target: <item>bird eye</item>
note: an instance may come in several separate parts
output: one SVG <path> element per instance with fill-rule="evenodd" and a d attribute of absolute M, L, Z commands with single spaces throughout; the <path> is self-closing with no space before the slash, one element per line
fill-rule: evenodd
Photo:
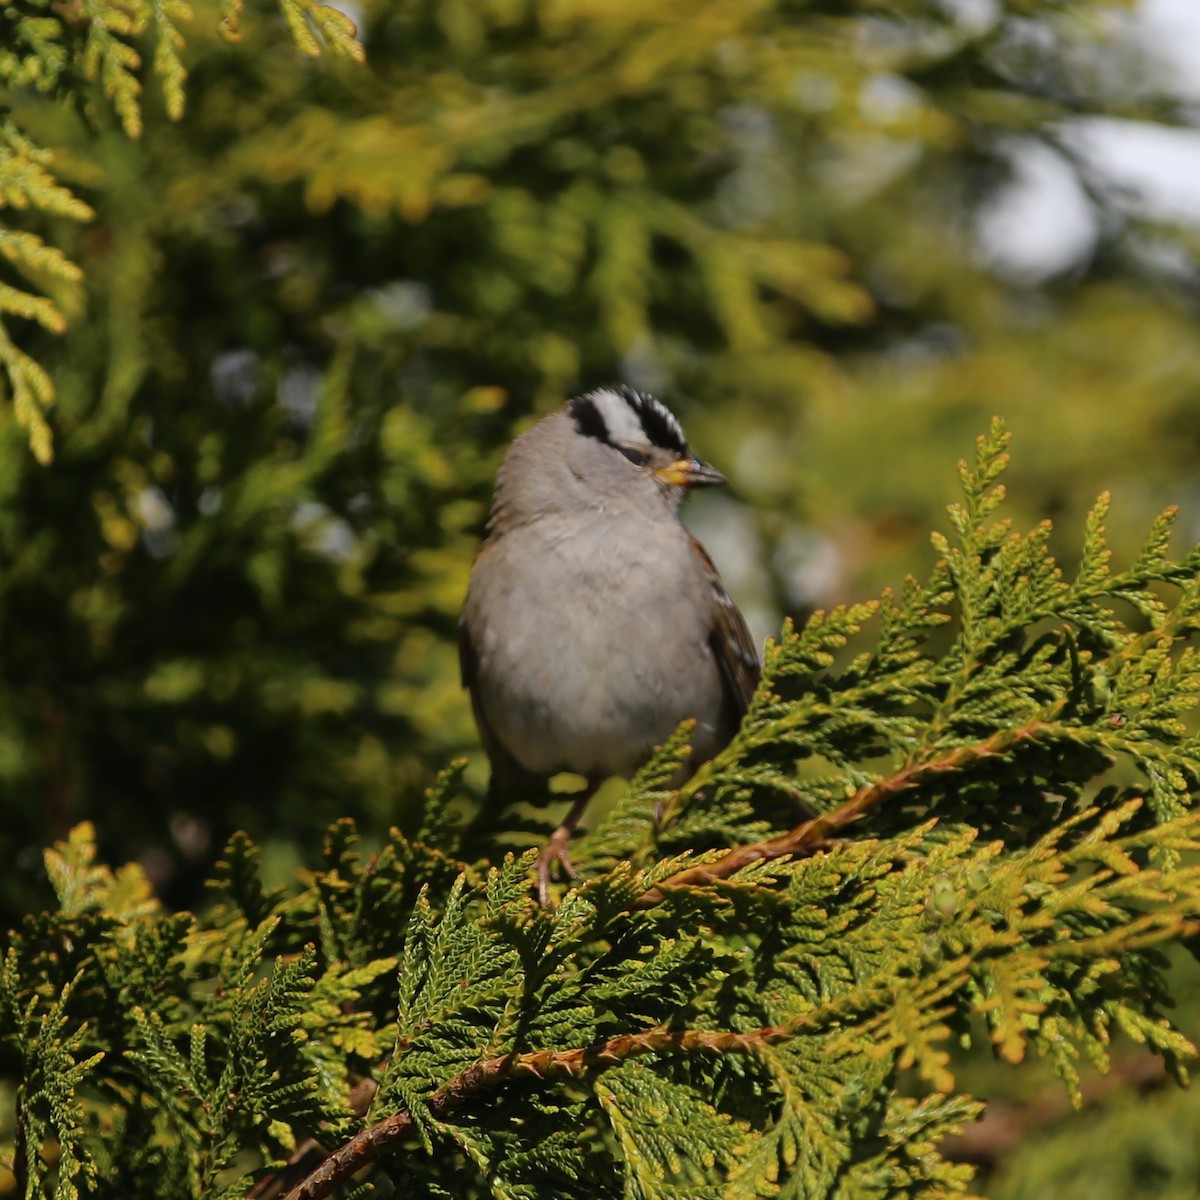
<path fill-rule="evenodd" d="M 634 448 L 625 446 L 618 446 L 619 451 L 633 464 L 639 466 L 644 465 L 647 461 L 647 455 L 643 452 Z"/>

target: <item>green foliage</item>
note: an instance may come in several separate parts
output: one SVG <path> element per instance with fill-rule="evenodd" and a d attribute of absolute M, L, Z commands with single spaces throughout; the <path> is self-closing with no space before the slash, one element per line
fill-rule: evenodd
<path fill-rule="evenodd" d="M 536 903 L 531 852 L 467 865 L 397 830 L 365 861 L 349 822 L 331 829 L 321 867 L 284 888 L 264 886 L 259 851 L 243 834 L 230 841 L 215 881 L 214 903 L 195 915 L 163 912 L 137 869 L 96 866 L 93 831 L 83 827 L 46 859 L 60 903 L 13 933 L 2 976 L 3 1045 L 20 1070 L 13 1169 L 26 1194 L 323 1195 L 386 1179 L 413 1196 L 593 1197 L 942 1196 L 966 1193 L 971 1170 L 942 1156 L 939 1145 L 982 1108 L 957 1088 L 952 1048 L 982 1033 L 999 1061 L 1041 1058 L 1078 1099 L 1081 1058 L 1104 1071 L 1117 1033 L 1157 1054 L 1181 1080 L 1196 1050 L 1172 1022 L 1163 948 L 1192 935 L 1200 905 L 1200 817 L 1187 810 L 1200 782 L 1200 741 L 1182 719 L 1197 702 L 1190 641 L 1200 628 L 1200 551 L 1169 559 L 1161 520 L 1131 567 L 1113 570 L 1104 542 L 1105 498 L 1088 524 L 1079 569 L 1069 578 L 1050 557 L 1046 525 L 1022 535 L 998 515 L 1009 435 L 998 422 L 980 442 L 929 579 L 879 603 L 822 614 L 770 647 L 762 684 L 738 738 L 678 791 L 667 784 L 686 746 L 687 725 L 645 769 L 575 856 L 582 875 L 551 910 Z M 456 763 L 429 792 L 425 830 L 452 845 L 445 809 L 462 776 Z"/>
<path fill-rule="evenodd" d="M 181 56 L 185 42 L 180 26 L 193 20 L 193 7 L 184 0 L 84 0 L 69 10 L 37 0 L 7 6 L 1 19 L 5 47 L 0 53 L 0 98 L 5 112 L 22 92 L 49 93 L 84 106 L 102 97 L 109 102 L 125 135 L 136 140 L 143 134 L 142 84 L 143 44 L 153 41 L 152 72 L 161 87 L 166 116 L 176 121 L 184 114 L 187 71 Z M 88 221 L 95 213 L 53 175 L 54 154 L 30 140 L 11 119 L 0 124 L 0 209 L 28 210 L 37 215 Z M 46 411 L 54 402 L 55 386 L 44 368 L 14 344 L 6 326 L 0 320 L 0 364 L 5 370 L 16 421 L 27 429 L 34 454 L 42 464 L 52 460 L 52 439 Z M 306 55 L 317 57 L 321 49 L 313 28 L 336 54 L 361 62 L 362 54 L 352 22 L 340 12 L 310 0 L 281 0 L 281 7 L 297 47 Z M 0 253 L 23 279 L 44 287 L 78 285 L 83 275 L 78 265 L 32 232 L 0 225 Z M 36 321 L 52 333 L 62 333 L 67 324 L 61 300 L 0 281 L 0 315 Z M 221 23 L 227 37 L 237 38 L 237 16 L 230 10 Z M 73 292 L 66 306 L 77 307 L 79 297 Z"/>
<path fill-rule="evenodd" d="M 0 850 L 18 868 L 0 881 L 0 902 L 11 916 L 39 903 L 38 848 L 91 819 L 111 861 L 142 860 L 170 903 L 193 905 L 212 850 L 245 827 L 273 862 L 349 815 L 368 833 L 414 818 L 432 771 L 476 742 L 454 667 L 454 624 L 500 449 L 529 415 L 616 374 L 659 391 L 678 408 L 695 445 L 729 473 L 744 504 L 707 510 L 739 516 L 738 541 L 758 547 L 759 580 L 728 580 L 759 631 L 903 576 L 942 499 L 931 463 L 998 410 L 1047 432 L 1026 437 L 1021 502 L 1040 517 L 1114 483 L 1130 498 L 1112 544 L 1127 553 L 1144 498 L 1127 476 L 1152 471 L 1156 497 L 1190 486 L 1197 358 L 1185 285 L 1136 258 L 1137 238 L 1168 236 L 1120 220 L 1098 182 L 1087 181 L 1105 220 L 1095 265 L 1038 294 L 1006 286 L 980 265 L 969 232 L 1005 176 L 1012 139 L 1056 143 L 1061 121 L 1091 113 L 1178 122 L 1185 110 L 1131 69 L 1099 71 L 1122 27 L 1107 3 L 1004 2 L 980 25 L 963 6 L 922 3 L 701 4 L 366 3 L 360 16 L 369 62 L 355 66 L 342 15 L 317 3 L 246 9 L 231 0 L 178 4 L 14 5 L 0 15 L 0 104 L 6 105 L 0 281 L 33 319 L 1 313 L 0 346 L 16 407 L 0 404 L 0 628 L 0 757 L 7 809 Z"/>
<path fill-rule="evenodd" d="M 4 1070 L 21 1096 L 13 1165 L 34 1192 L 219 1193 L 295 1154 L 294 1180 L 340 1139 L 408 1097 L 383 1166 L 420 1194 L 478 1194 L 483 1175 L 513 1195 L 597 1188 L 643 1193 L 955 1190 L 965 1178 L 936 1148 L 976 1108 L 951 1090 L 950 1039 L 983 1028 L 1001 1060 L 1043 1052 L 1072 1087 L 1077 1055 L 1104 1063 L 1114 1030 L 1183 1057 L 1161 1017 L 1157 950 L 1190 922 L 1184 811 L 1195 788 L 1191 556 L 1173 560 L 1162 525 L 1139 560 L 1147 511 L 1193 494 L 1200 356 L 1194 333 L 1194 236 L 1139 219 L 1069 143 L 1071 125 L 1094 116 L 1186 126 L 1190 111 L 1134 53 L 1121 7 L 1100 1 L 702 3 L 371 0 L 361 8 L 366 64 L 341 12 L 318 4 L 18 2 L 0 11 L 0 359 L 10 401 L 0 405 L 0 890 L 13 952 L 5 969 Z M 551 917 L 528 908 L 518 860 L 467 862 L 455 828 L 483 793 L 481 765 L 433 772 L 476 742 L 455 669 L 454 625 L 500 449 L 528 417 L 615 375 L 662 393 L 735 487 L 693 515 L 756 629 L 785 628 L 741 739 L 686 790 L 668 789 L 684 732 L 576 845 L 587 890 Z M 973 233 L 1028 146 L 1042 146 L 1084 190 L 1096 241 L 1060 278 L 1014 281 L 988 268 Z M 1124 498 L 1089 518 L 1084 556 L 1049 562 L 1045 529 L 1017 538 L 990 509 L 1001 445 L 989 442 L 935 566 L 917 547 L 944 503 L 943 459 L 1001 410 L 1022 438 L 1010 506 L 1021 529 L 1049 514 L 1073 529 L 1102 487 Z M 402 1016 L 394 973 L 403 960 L 406 1010 L 443 1014 L 454 1043 Z M 809 614 L 909 574 L 921 577 L 881 601 Z M 912 1099 L 895 1088 L 908 1061 L 944 1092 Z M 210 905 L 200 887 L 223 844 Z"/>

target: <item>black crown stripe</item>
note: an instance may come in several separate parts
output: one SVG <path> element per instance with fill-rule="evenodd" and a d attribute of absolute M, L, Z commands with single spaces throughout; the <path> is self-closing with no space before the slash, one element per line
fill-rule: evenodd
<path fill-rule="evenodd" d="M 663 404 L 651 395 L 639 392 L 625 384 L 614 384 L 598 390 L 609 391 L 624 400 L 638 418 L 649 444 L 671 451 L 684 458 L 689 452 L 686 438 L 677 420 Z M 602 415 L 593 398 L 596 393 L 587 393 L 571 400 L 568 409 L 580 433 L 611 445 L 611 437 Z"/>
<path fill-rule="evenodd" d="M 609 445 L 609 434 L 601 413 L 590 396 L 585 395 L 574 398 L 567 407 L 580 434 L 594 438 Z"/>
<path fill-rule="evenodd" d="M 635 407 L 650 444 L 674 451 L 683 457 L 688 451 L 687 441 L 680 426 L 672 414 L 655 398 L 648 396 L 639 396 L 640 402 Z"/>

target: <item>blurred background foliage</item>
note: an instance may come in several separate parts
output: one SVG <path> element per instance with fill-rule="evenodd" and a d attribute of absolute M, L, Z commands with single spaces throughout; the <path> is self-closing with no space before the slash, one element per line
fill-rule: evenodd
<path fill-rule="evenodd" d="M 1093 116 L 1186 127 L 1195 117 L 1133 34 L 1136 6 L 1080 0 L 383 0 L 354 7 L 367 64 L 299 56 L 279 15 L 244 17 L 240 46 L 221 40 L 217 3 L 171 9 L 186 40 L 187 107 L 149 78 L 136 140 L 99 89 L 82 105 L 7 77 L 0 103 L 53 157 L 56 175 L 95 212 L 92 220 L 42 214 L 0 197 L 4 228 L 36 232 L 82 268 L 82 279 L 43 280 L 69 324 L 64 336 L 30 321 L 10 320 L 13 342 L 50 372 L 54 462 L 40 466 L 11 406 L 0 407 L 0 805 L 0 901 L 8 918 L 40 901 L 42 845 L 89 817 L 110 861 L 139 858 L 170 900 L 188 904 L 223 839 L 240 826 L 285 858 L 344 815 L 375 831 L 411 821 L 435 767 L 477 744 L 457 675 L 455 623 L 497 463 L 514 430 L 580 389 L 617 378 L 660 393 L 734 485 L 690 512 L 760 635 L 816 606 L 867 597 L 929 561 L 928 536 L 953 493 L 952 465 L 996 412 L 1005 416 L 1020 447 L 1010 485 L 1025 524 L 1053 516 L 1076 545 L 1083 511 L 1105 487 L 1119 496 L 1110 534 L 1120 557 L 1164 503 L 1196 504 L 1200 421 L 1195 232 L 1150 221 L 1080 153 L 1070 131 Z M 981 234 L 1032 146 L 1073 174 L 1089 209 L 1086 249 L 1053 273 L 1012 269 Z"/>
<path fill-rule="evenodd" d="M 761 636 L 785 614 L 871 594 L 928 558 L 927 535 L 952 492 L 951 466 L 994 412 L 1007 417 L 1020 446 L 1013 491 L 1029 524 L 1049 514 L 1071 525 L 1101 488 L 1114 489 L 1131 539 L 1165 501 L 1193 501 L 1200 418 L 1193 242 L 1184 230 L 1149 226 L 1071 149 L 1068 124 L 1092 114 L 1184 125 L 1189 117 L 1133 40 L 1129 6 L 1045 0 L 708 0 L 449 0 L 376 3 L 353 9 L 368 63 L 301 58 L 277 15 L 244 18 L 240 46 L 221 40 L 217 5 L 203 0 L 184 23 L 187 111 L 174 123 L 172 91 L 147 78 L 139 139 L 99 92 L 80 105 L 10 82 L 1 100 L 95 216 L 89 222 L 5 209 L 5 222 L 40 234 L 82 267 L 83 282 L 53 284 L 66 335 L 13 320 L 14 338 L 54 381 L 54 462 L 39 466 L 10 408 L 0 409 L 0 787 L 4 808 L 0 896 L 10 913 L 35 901 L 41 846 L 83 818 L 95 819 L 107 856 L 140 858 L 170 897 L 186 903 L 215 848 L 237 826 L 274 845 L 312 844 L 330 819 L 349 814 L 374 830 L 411 816 L 434 767 L 476 742 L 457 675 L 454 624 L 499 456 L 517 427 L 579 389 L 619 377 L 662 394 L 735 486 L 691 513 Z M 991 259 L 978 229 L 1014 174 L 1014 145 L 1046 145 L 1085 186 L 1097 231 L 1087 254 L 1056 276 L 1015 276 Z"/>

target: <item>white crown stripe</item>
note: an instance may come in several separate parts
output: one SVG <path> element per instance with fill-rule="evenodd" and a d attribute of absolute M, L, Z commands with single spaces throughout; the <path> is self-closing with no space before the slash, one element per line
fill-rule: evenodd
<path fill-rule="evenodd" d="M 648 429 L 655 423 L 664 425 L 675 443 L 662 448 L 683 451 L 687 446 L 687 439 L 679 422 L 666 406 L 649 394 L 638 392 L 623 385 L 598 388 L 580 397 L 591 401 L 602 420 L 611 442 L 636 445 L 640 443 L 661 444 L 662 439 L 651 434 Z M 653 421 L 645 420 L 652 415 Z"/>
<path fill-rule="evenodd" d="M 588 394 L 600 415 L 609 436 L 609 441 L 616 444 L 637 444 L 644 441 L 646 436 L 640 417 L 624 396 L 611 389 L 601 388 Z"/>

